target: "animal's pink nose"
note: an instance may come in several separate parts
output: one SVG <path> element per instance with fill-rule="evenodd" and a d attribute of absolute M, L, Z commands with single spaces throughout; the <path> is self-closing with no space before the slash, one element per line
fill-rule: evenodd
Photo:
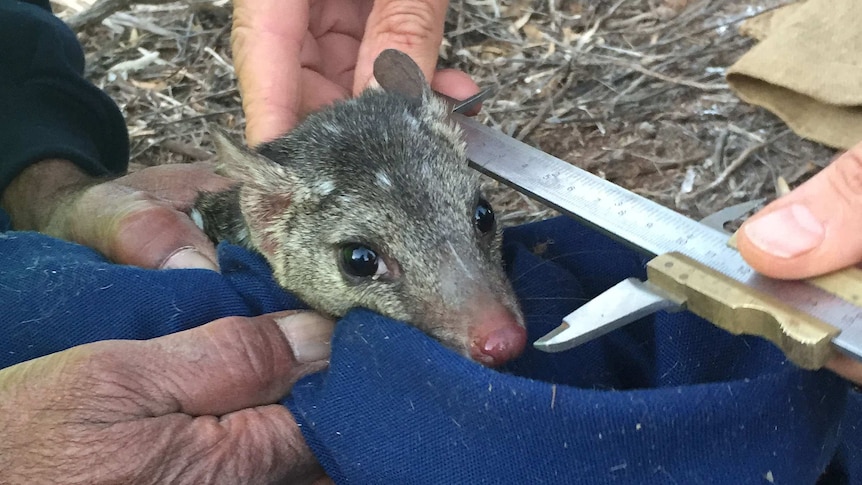
<path fill-rule="evenodd" d="M 475 329 L 470 351 L 472 359 L 488 366 L 495 367 L 503 364 L 517 357 L 523 352 L 527 338 L 525 328 L 517 323 L 515 316 L 507 309 L 501 308 L 502 312 L 494 312 L 497 318 L 489 318 Z"/>

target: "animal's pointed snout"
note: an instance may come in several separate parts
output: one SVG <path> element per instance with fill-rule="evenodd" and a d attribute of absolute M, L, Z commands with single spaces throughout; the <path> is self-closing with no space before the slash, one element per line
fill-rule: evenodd
<path fill-rule="evenodd" d="M 524 350 L 527 338 L 526 330 L 520 323 L 516 315 L 509 309 L 498 303 L 480 312 L 480 319 L 471 332 L 471 340 L 470 355 L 473 360 L 492 367 L 501 365 L 519 356 Z"/>

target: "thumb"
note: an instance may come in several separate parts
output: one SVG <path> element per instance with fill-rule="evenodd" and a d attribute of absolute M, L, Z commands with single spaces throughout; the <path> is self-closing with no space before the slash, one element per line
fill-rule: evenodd
<path fill-rule="evenodd" d="M 800 279 L 826 273 L 853 265 L 862 261 L 862 143 L 840 156 L 814 177 L 789 194 L 776 200 L 744 223 L 738 234 L 737 246 L 744 259 L 756 270 L 768 276 L 785 279 Z"/>
<path fill-rule="evenodd" d="M 149 376 L 149 386 L 140 391 L 152 407 L 150 411 L 156 416 L 179 412 L 193 416 L 222 415 L 242 409 L 274 403 L 287 394 L 294 383 L 303 376 L 321 370 L 327 365 L 330 352 L 329 344 L 334 326 L 333 322 L 315 313 L 306 311 L 288 311 L 253 318 L 235 317 L 224 318 L 190 330 L 140 343 L 140 348 L 126 360 L 139 375 Z"/>
<path fill-rule="evenodd" d="M 353 90 L 354 94 L 358 94 L 367 87 L 373 76 L 373 63 L 379 53 L 388 48 L 397 49 L 409 55 L 421 68 L 427 80 L 432 80 L 439 55 L 439 48 L 441 44 L 448 0 L 375 0 L 367 21 L 365 32 L 358 54 Z"/>
<path fill-rule="evenodd" d="M 127 443 L 126 456 L 143 456 L 131 461 L 132 465 L 145 461 L 159 468 L 150 475 L 171 483 L 309 483 L 323 474 L 289 409 L 277 403 L 303 375 L 321 370 L 326 366 L 334 323 L 311 312 L 281 312 L 253 318 L 227 317 L 187 331 L 143 342 L 107 341 L 91 344 L 91 363 L 103 372 L 93 380 L 99 384 L 89 388 L 75 387 L 77 393 L 86 388 L 94 404 L 99 428 L 123 433 Z"/>
<path fill-rule="evenodd" d="M 335 323 L 311 312 L 282 312 L 249 319 L 236 317 L 222 319 L 186 332 L 149 341 L 151 355 L 164 357 L 147 376 L 164 377 L 160 383 L 162 399 L 152 400 L 150 406 L 162 422 L 175 422 L 176 412 L 197 417 L 172 431 L 175 441 L 183 447 L 167 460 L 166 467 L 177 466 L 183 471 L 176 483 L 288 483 L 303 484 L 326 478 L 324 473 L 305 441 L 294 417 L 286 407 L 275 403 L 289 392 L 295 382 L 304 375 L 322 370 L 329 359 L 329 344 Z M 165 366 L 172 371 L 165 376 Z"/>
<path fill-rule="evenodd" d="M 114 262 L 148 268 L 200 268 L 218 271 L 216 250 L 213 244 L 186 214 L 176 209 L 171 202 L 114 181 L 109 181 L 86 189 L 67 210 L 57 212 L 53 220 L 58 229 L 50 232 L 95 249 Z"/>

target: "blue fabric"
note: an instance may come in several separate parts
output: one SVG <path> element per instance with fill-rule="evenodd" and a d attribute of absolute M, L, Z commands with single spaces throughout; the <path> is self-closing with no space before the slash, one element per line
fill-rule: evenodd
<path fill-rule="evenodd" d="M 794 368 L 773 346 L 757 338 L 732 336 L 688 313 L 659 314 L 566 353 L 546 354 L 529 350 L 500 373 L 467 361 L 410 327 L 362 309 L 350 312 L 336 327 L 330 370 L 302 379 L 285 400 L 325 469 L 339 483 L 635 483 L 773 483 L 811 484 L 828 468 L 829 483 L 862 483 L 862 399 L 829 371 L 809 372 Z M 32 233 L 8 231 L 0 235 L 1 367 L 95 340 L 114 338 L 144 339 L 182 330 L 228 315 L 252 315 L 301 305 L 275 285 L 263 258 L 235 246 L 219 246 L 222 274 L 199 270 L 151 271 L 110 264 L 92 250 Z M 527 318 L 531 342 L 552 328 L 574 307 L 627 276 L 643 276 L 644 260 L 624 247 L 569 220 L 557 219 L 511 229 L 506 233 L 505 259 Z"/>

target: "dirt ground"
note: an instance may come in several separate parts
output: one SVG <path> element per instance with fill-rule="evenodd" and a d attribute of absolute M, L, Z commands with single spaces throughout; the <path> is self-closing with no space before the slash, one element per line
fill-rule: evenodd
<path fill-rule="evenodd" d="M 468 71 L 480 85 L 495 90 L 479 117 L 508 134 L 678 211 L 699 218 L 731 204 L 762 197 L 774 197 L 776 180 L 782 176 L 792 187 L 808 178 L 833 157 L 834 151 L 799 138 L 772 114 L 740 102 L 727 87 L 723 73 L 755 42 L 738 34 L 738 26 L 746 19 L 791 0 L 615 0 L 452 0 L 440 65 Z M 244 121 L 230 54 L 230 3 L 194 0 L 129 5 L 129 0 L 109 0 L 122 8 L 100 22 L 85 24 L 79 14 L 88 11 L 90 0 L 55 0 L 55 10 L 76 26 L 87 55 L 89 77 L 118 100 L 127 118 L 132 145 L 132 167 L 200 160 L 210 157 L 209 125 L 214 124 L 241 134 Z M 553 212 L 490 180 L 485 183 L 507 224 L 548 217 Z"/>

